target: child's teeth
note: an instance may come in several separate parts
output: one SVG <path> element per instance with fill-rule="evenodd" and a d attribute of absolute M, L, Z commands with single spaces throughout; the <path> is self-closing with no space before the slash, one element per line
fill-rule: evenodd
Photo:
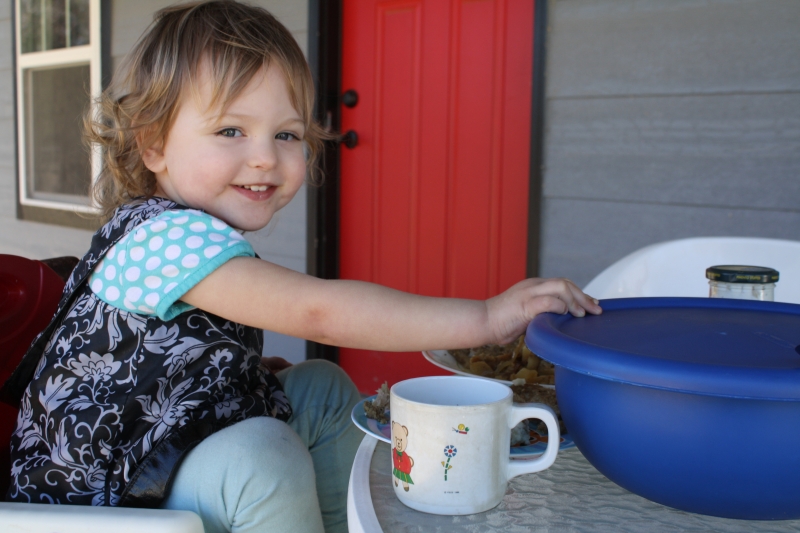
<path fill-rule="evenodd" d="M 254 185 L 256 186 L 242 186 L 242 187 L 253 191 L 258 192 L 266 191 L 268 187 L 266 185 L 260 186 Z"/>

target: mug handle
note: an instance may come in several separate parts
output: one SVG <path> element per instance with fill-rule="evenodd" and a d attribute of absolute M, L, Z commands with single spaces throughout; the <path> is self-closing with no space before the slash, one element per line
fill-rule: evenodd
<path fill-rule="evenodd" d="M 560 447 L 560 435 L 559 426 L 554 412 L 550 407 L 543 404 L 528 404 L 524 406 L 513 405 L 509 414 L 509 430 L 525 419 L 534 418 L 544 421 L 548 429 L 548 443 L 545 451 L 539 458 L 532 460 L 509 460 L 507 472 L 508 480 L 523 474 L 538 472 L 548 468 L 554 463 Z"/>

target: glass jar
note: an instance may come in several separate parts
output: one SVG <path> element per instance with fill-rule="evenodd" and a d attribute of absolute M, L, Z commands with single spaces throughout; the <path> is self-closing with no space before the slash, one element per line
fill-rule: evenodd
<path fill-rule="evenodd" d="M 713 298 L 724 298 L 769 301 L 774 301 L 774 294 L 775 284 L 779 279 L 779 272 L 771 268 L 755 266 L 735 265 L 710 266 L 706 271 L 706 276 L 709 280 L 709 296 Z"/>

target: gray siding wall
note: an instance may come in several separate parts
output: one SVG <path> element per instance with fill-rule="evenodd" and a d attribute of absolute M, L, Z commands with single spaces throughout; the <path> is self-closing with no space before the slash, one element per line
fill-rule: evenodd
<path fill-rule="evenodd" d="M 16 184 L 14 142 L 14 86 L 11 0 L 0 0 L 0 253 L 19 255 L 37 259 L 67 255 L 82 256 L 89 247 L 92 232 L 50 225 L 16 220 Z M 266 229 L 246 235 L 258 254 L 264 259 L 301 272 L 306 272 L 306 190 L 304 186 L 293 201 L 279 213 Z M 165 0 L 112 0 L 111 5 L 111 44 L 112 70 L 132 47 L 151 21 L 154 12 L 175 2 Z M 289 28 L 305 52 L 308 39 L 308 1 L 250 0 L 251 4 L 260 5 L 271 12 Z M 265 354 L 282 356 L 294 362 L 305 360 L 305 341 L 271 333 L 265 333 Z"/>
<path fill-rule="evenodd" d="M 14 138 L 14 91 L 12 30 L 13 26 L 11 0 L 0 0 L 0 217 L 15 216 L 15 211 L 14 152 L 15 143 Z"/>
<path fill-rule="evenodd" d="M 569 277 L 582 286 L 616 260 L 644 246 L 661 241 L 698 236 L 747 236 L 800 240 L 800 2 L 793 0 L 550 0 L 547 43 L 546 130 L 543 193 L 541 275 Z"/>

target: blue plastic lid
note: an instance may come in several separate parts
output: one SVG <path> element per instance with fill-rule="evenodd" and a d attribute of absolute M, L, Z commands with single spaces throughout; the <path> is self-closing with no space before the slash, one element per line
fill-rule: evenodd
<path fill-rule="evenodd" d="M 526 343 L 533 352 L 557 365 L 573 371 L 615 381 L 669 390 L 719 396 L 779 400 L 800 400 L 800 305 L 757 301 L 709 298 L 627 298 L 602 300 L 603 315 L 578 318 L 569 315 L 541 314 L 532 321 L 527 330 Z"/>

